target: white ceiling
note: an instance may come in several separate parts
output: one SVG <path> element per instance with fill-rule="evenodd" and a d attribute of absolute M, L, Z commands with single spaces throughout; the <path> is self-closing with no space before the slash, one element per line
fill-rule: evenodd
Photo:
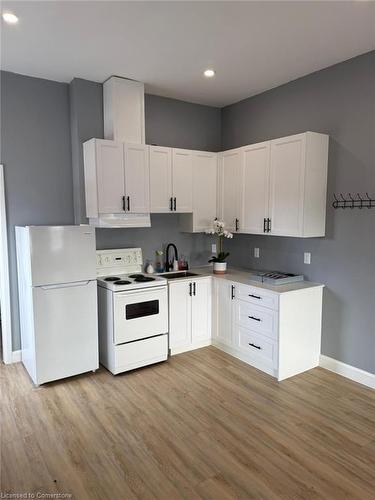
<path fill-rule="evenodd" d="M 113 74 L 145 82 L 147 92 L 215 106 L 224 106 L 365 52 L 375 49 L 375 3 L 363 1 L 343 2 L 138 2 L 81 1 L 27 2 L 3 1 L 3 11 L 10 10 L 19 16 L 19 24 L 14 26 L 3 25 L 1 35 L 2 68 L 9 71 L 66 82 L 78 77 L 101 82 Z M 201 72 L 208 67 L 213 67 L 217 73 L 214 79 L 205 79 Z"/>

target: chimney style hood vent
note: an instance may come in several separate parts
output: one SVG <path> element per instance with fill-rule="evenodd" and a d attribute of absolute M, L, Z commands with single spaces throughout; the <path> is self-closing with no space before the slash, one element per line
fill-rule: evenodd
<path fill-rule="evenodd" d="M 124 142 L 136 144 L 145 144 L 145 123 L 144 100 L 144 83 L 115 76 L 111 76 L 103 85 L 104 136 L 104 138 L 120 142 Z"/>

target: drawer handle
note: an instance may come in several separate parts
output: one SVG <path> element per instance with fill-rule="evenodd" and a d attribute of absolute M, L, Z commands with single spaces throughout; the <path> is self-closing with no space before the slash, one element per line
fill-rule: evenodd
<path fill-rule="evenodd" d="M 248 318 L 256 321 L 261 322 L 261 319 L 259 318 L 257 318 L 253 316 L 248 316 Z"/>
<path fill-rule="evenodd" d="M 259 350 L 263 349 L 259 346 L 255 344 L 251 343 L 249 343 L 249 346 L 253 347 Z"/>
<path fill-rule="evenodd" d="M 249 294 L 248 296 L 254 298 L 259 299 L 259 300 L 263 298 L 261 297 L 253 294 Z"/>

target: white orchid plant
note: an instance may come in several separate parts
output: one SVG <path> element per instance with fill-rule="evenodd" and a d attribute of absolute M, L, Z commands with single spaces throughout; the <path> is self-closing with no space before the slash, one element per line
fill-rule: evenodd
<path fill-rule="evenodd" d="M 212 229 L 206 230 L 206 234 L 216 236 L 218 241 L 218 251 L 216 256 L 212 256 L 209 262 L 225 262 L 228 256 L 229 256 L 229 252 L 223 252 L 223 242 L 224 238 L 233 239 L 233 234 L 225 229 L 225 223 L 215 218 L 213 222 Z"/>

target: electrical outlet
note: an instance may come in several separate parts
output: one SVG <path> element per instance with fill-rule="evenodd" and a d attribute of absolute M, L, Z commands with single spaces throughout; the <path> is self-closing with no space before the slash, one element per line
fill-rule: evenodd
<path fill-rule="evenodd" d="M 304 264 L 311 264 L 311 253 L 309 252 L 305 252 L 304 255 Z"/>
<path fill-rule="evenodd" d="M 254 258 L 259 258 L 260 256 L 260 252 L 259 248 L 256 248 L 255 246 L 254 251 Z"/>
<path fill-rule="evenodd" d="M 211 246 L 211 250 L 213 254 L 216 254 L 217 250 L 217 248 L 216 244 L 212 244 Z"/>

